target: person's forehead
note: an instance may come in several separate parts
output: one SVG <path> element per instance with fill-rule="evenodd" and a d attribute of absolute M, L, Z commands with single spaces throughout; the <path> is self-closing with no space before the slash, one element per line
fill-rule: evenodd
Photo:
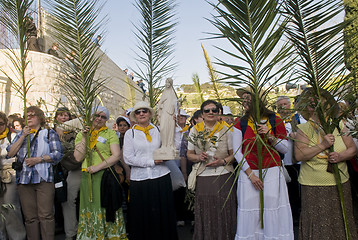
<path fill-rule="evenodd" d="M 290 103 L 289 99 L 283 98 L 285 99 L 280 99 L 277 103 L 278 105 L 288 103 L 286 104 L 290 104 Z"/>

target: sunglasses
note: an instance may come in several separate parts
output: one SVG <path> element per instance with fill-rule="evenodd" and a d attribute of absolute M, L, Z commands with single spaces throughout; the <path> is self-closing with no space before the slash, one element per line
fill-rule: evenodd
<path fill-rule="evenodd" d="M 27 118 L 32 118 L 38 115 L 34 114 L 29 114 L 28 113 Z"/>
<path fill-rule="evenodd" d="M 107 117 L 104 115 L 94 114 L 94 117 L 97 118 L 99 117 L 104 120 L 107 120 Z"/>
<path fill-rule="evenodd" d="M 206 113 L 210 113 L 210 111 L 213 113 L 217 113 L 220 111 L 216 108 L 213 108 L 209 109 L 204 109 L 203 112 Z"/>
<path fill-rule="evenodd" d="M 149 109 L 139 109 L 134 112 L 136 114 L 134 115 L 139 115 L 141 113 L 148 113 L 149 111 Z"/>

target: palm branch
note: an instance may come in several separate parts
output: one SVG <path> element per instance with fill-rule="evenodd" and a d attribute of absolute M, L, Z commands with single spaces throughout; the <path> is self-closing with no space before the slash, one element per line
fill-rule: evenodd
<path fill-rule="evenodd" d="M 177 22 L 175 17 L 176 13 L 175 9 L 176 5 L 175 0 L 136 0 L 135 5 L 141 16 L 140 22 L 136 25 L 134 25 L 136 31 L 134 33 L 138 40 L 137 47 L 139 51 L 136 52 L 137 68 L 136 75 L 147 82 L 150 106 L 153 107 L 157 104 L 161 91 L 161 79 L 170 74 L 176 68 L 177 64 L 173 63 L 174 43 L 173 44 L 175 29 Z"/>
<path fill-rule="evenodd" d="M 290 48 L 281 42 L 284 26 L 287 21 L 283 21 L 279 11 L 279 0 L 251 0 L 247 1 L 239 0 L 220 0 L 217 5 L 212 4 L 218 14 L 210 21 L 221 33 L 213 34 L 213 38 L 226 38 L 232 46 L 233 51 L 219 47 L 217 48 L 230 57 L 234 63 L 229 63 L 223 60 L 218 59 L 218 64 L 228 71 L 218 72 L 224 77 L 220 80 L 232 86 L 240 86 L 247 85 L 251 90 L 254 103 L 254 112 L 253 121 L 259 124 L 261 119 L 260 106 L 260 102 L 267 98 L 269 92 L 277 86 L 286 76 L 289 71 L 290 61 L 285 61 L 288 60 Z M 261 226 L 263 229 L 263 211 L 264 207 L 263 190 L 260 193 L 260 212 Z M 263 181 L 262 155 L 258 153 L 259 171 L 259 178 Z M 262 152 L 264 141 L 257 141 L 257 151 Z M 261 137 L 258 133 L 255 138 L 260 139 Z"/>
<path fill-rule="evenodd" d="M 219 91 L 219 86 L 218 79 L 219 81 L 219 76 L 214 67 L 210 59 L 208 54 L 203 45 L 202 43 L 201 46 L 204 54 L 204 58 L 205 58 L 210 80 L 212 84 L 214 92 L 215 97 L 217 101 L 221 103 L 221 97 Z"/>
<path fill-rule="evenodd" d="M 322 130 L 327 134 L 332 133 L 338 125 L 341 118 L 336 116 L 336 107 L 332 105 L 332 101 L 321 101 L 324 89 L 328 89 L 333 96 L 342 99 L 348 88 L 351 88 L 350 79 L 344 64 L 343 37 L 342 32 L 347 22 L 332 23 L 344 10 L 341 1 L 332 0 L 324 1 L 300 0 L 288 0 L 285 5 L 285 13 L 290 19 L 290 23 L 286 29 L 288 37 L 293 44 L 300 59 L 295 68 L 297 76 L 308 84 L 312 86 L 313 94 L 310 98 L 315 102 L 316 110 Z M 342 187 L 339 170 L 337 164 L 333 164 L 333 169 L 341 202 L 342 211 L 346 233 L 346 239 L 350 239 L 349 231 L 343 197 Z M 333 145 L 329 151 L 334 151 Z"/>
<path fill-rule="evenodd" d="M 72 104 L 83 118 L 85 126 L 92 126 L 92 121 L 91 117 L 92 108 L 97 106 L 96 102 L 102 89 L 107 79 L 101 77 L 98 71 L 103 55 L 103 54 L 92 40 L 96 36 L 102 34 L 101 29 L 105 22 L 105 18 L 99 19 L 100 13 L 103 5 L 99 5 L 99 0 L 53 0 L 49 2 L 53 19 L 51 25 L 54 37 L 60 46 L 60 50 L 67 58 L 63 60 L 64 70 L 60 71 L 63 78 L 59 79 L 62 88 Z M 87 134 L 86 145 L 86 155 L 88 156 L 89 166 L 92 165 L 92 151 L 89 150 L 89 140 L 90 134 Z M 91 175 L 89 174 L 88 182 L 90 195 L 89 198 L 92 202 L 92 184 Z"/>
<path fill-rule="evenodd" d="M 199 95 L 199 99 L 200 105 L 204 102 L 203 93 L 201 89 L 201 88 L 200 80 L 198 74 L 194 74 L 192 75 L 192 79 L 194 86 L 194 87 L 196 91 Z"/>
<path fill-rule="evenodd" d="M 8 31 L 13 38 L 16 39 L 17 47 L 20 49 L 15 49 L 7 43 L 5 44 L 6 51 L 2 51 L 12 64 L 11 70 L 15 78 L 11 77 L 9 72 L 7 72 L 0 68 L 0 70 L 11 82 L 12 86 L 23 101 L 24 115 L 25 123 L 27 126 L 27 96 L 31 86 L 31 82 L 32 78 L 25 78 L 26 70 L 29 63 L 27 58 L 28 56 L 27 42 L 29 38 L 27 34 L 27 30 L 29 26 L 29 18 L 28 16 L 31 5 L 34 2 L 31 0 L 0 0 L 0 22 Z M 27 138 L 27 148 L 28 156 L 31 156 L 29 136 Z"/>

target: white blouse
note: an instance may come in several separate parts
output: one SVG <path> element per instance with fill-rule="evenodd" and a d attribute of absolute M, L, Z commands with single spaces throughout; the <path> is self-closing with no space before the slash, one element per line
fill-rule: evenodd
<path fill-rule="evenodd" d="M 150 179 L 155 179 L 163 176 L 171 172 L 169 169 L 164 163 L 155 165 L 153 157 L 153 152 L 161 146 L 160 133 L 156 126 L 152 124 L 153 128 L 149 130 L 152 139 L 149 143 L 146 138 L 145 133 L 139 130 L 134 129 L 130 129 L 126 132 L 124 137 L 123 154 L 124 159 L 125 163 L 131 166 L 131 174 L 130 179 L 134 181 L 140 181 Z"/>

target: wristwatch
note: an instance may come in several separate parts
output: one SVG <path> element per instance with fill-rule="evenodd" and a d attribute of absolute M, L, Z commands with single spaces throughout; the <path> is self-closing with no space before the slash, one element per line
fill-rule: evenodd
<path fill-rule="evenodd" d="M 44 163 L 45 161 L 43 156 L 41 156 L 41 163 Z"/>

